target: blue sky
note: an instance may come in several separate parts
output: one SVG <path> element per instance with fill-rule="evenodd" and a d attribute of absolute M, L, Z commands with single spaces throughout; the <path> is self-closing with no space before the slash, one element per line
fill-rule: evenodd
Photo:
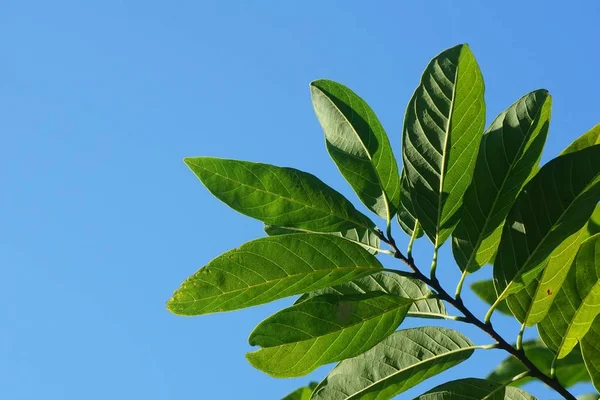
<path fill-rule="evenodd" d="M 263 234 L 260 223 L 233 212 L 210 195 L 182 163 L 184 156 L 207 155 L 267 162 L 311 171 L 356 202 L 355 197 L 326 154 L 323 136 L 311 106 L 308 83 L 316 78 L 329 78 L 347 84 L 368 101 L 381 118 L 399 157 L 401 125 L 405 107 L 428 60 L 447 46 L 469 42 L 486 79 L 488 121 L 526 92 L 543 87 L 554 97 L 553 121 L 543 160 L 551 158 L 579 135 L 600 121 L 600 90 L 597 22 L 600 16 L 598 1 L 559 2 L 547 1 L 458 2 L 270 1 L 255 2 L 209 1 L 38 1 L 0 0 L 0 177 L 3 189 L 0 199 L 0 399 L 276 399 L 309 380 L 321 380 L 328 368 L 321 368 L 307 378 L 277 381 L 251 368 L 244 358 L 249 331 L 261 320 L 292 300 L 241 311 L 195 318 L 176 317 L 165 310 L 165 302 L 182 280 L 220 253 Z M 469 376 L 483 377 L 505 356 L 501 352 L 477 353 L 468 362 L 401 396 L 407 399 L 442 381 Z M 451 289 L 458 277 L 448 249 L 443 249 L 438 272 Z M 519 329 L 511 320 L 497 315 L 495 325 L 510 339 Z M 422 239 L 415 256 L 428 266 L 431 246 Z M 537 383 L 527 387 L 541 399 L 557 397 Z M 458 328 L 483 345 L 491 339 L 457 324 Z M 487 309 L 478 302 L 474 309 L 481 315 Z M 478 276 L 490 276 L 489 267 Z M 582 384 L 574 392 L 590 389 Z"/>

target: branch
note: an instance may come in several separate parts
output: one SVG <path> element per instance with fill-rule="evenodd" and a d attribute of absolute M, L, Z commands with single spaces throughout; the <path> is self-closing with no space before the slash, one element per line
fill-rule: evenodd
<path fill-rule="evenodd" d="M 392 247 L 394 257 L 404 262 L 413 272 L 413 277 L 425 283 L 437 292 L 440 299 L 445 301 L 452 305 L 464 315 L 464 322 L 474 325 L 494 339 L 498 343 L 497 348 L 503 349 L 523 363 L 529 371 L 531 376 L 540 380 L 560 394 L 567 400 L 577 400 L 574 396 L 562 386 L 556 377 L 549 377 L 532 363 L 526 355 L 522 348 L 517 349 L 510 344 L 495 330 L 490 322 L 484 323 L 473 314 L 464 304 L 460 297 L 455 298 L 449 295 L 437 279 L 431 279 L 423 274 L 415 264 L 411 254 L 406 258 L 396 245 L 395 241 L 391 236 L 385 237 L 381 235 L 380 239 Z M 402 273 L 401 271 L 392 270 L 395 272 Z"/>

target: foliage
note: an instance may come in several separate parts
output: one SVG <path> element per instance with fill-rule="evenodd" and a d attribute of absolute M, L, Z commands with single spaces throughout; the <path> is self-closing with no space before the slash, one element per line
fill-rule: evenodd
<path fill-rule="evenodd" d="M 348 87 L 326 79 L 310 83 L 313 107 L 324 132 L 327 150 L 342 174 L 368 210 L 384 221 L 382 230 L 346 198 L 313 175 L 295 169 L 242 161 L 202 157 L 184 159 L 187 165 L 213 195 L 237 211 L 264 222 L 267 235 L 220 255 L 187 279 L 168 302 L 168 310 L 179 315 L 197 315 L 241 309 L 300 294 L 295 303 L 262 321 L 249 336 L 249 344 L 258 348 L 246 356 L 255 368 L 275 377 L 299 377 L 324 364 L 339 362 L 320 383 L 299 388 L 284 399 L 389 399 L 469 358 L 475 352 L 497 348 L 509 355 L 486 379 L 466 378 L 442 384 L 417 397 L 421 400 L 484 399 L 535 399 L 517 386 L 539 379 L 566 399 L 576 399 L 567 389 L 580 382 L 591 382 L 600 389 L 600 224 L 600 125 L 588 131 L 553 160 L 539 166 L 549 128 L 552 100 L 547 90 L 536 90 L 516 100 L 485 129 L 484 80 L 474 56 L 466 44 L 447 49 L 430 61 L 407 107 L 402 134 L 401 170 L 384 128 L 369 105 Z M 436 326 L 401 328 L 405 318 L 435 318 L 474 325 L 495 340 L 492 344 L 478 345 L 454 329 Z M 491 306 L 483 321 L 472 313 L 460 296 L 466 276 L 493 263 L 493 280 L 479 280 L 470 288 Z M 463 274 L 453 296 L 436 277 L 438 250 L 450 237 L 453 256 Z M 514 317 L 523 325 L 513 345 L 499 335 L 490 322 L 495 310 Z M 421 271 L 412 255 L 413 242 L 424 235 L 433 243 L 433 258 L 429 275 Z M 394 220 L 410 238 L 406 252 L 400 251 L 391 233 Z M 524 329 L 538 325 L 541 339 L 522 341 Z M 401 262 L 399 270 L 385 268 L 378 258 L 387 256 Z M 449 316 L 445 306 L 450 305 L 462 316 Z M 599 398 L 596 393 L 581 398 Z"/>

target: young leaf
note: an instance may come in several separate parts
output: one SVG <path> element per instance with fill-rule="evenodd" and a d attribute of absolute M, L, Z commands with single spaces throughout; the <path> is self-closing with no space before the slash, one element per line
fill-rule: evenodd
<path fill-rule="evenodd" d="M 413 300 L 382 293 L 369 293 L 349 296 L 327 294 L 314 297 L 276 313 L 259 324 L 251 334 L 249 340 L 250 345 L 263 347 L 261 349 L 246 355 L 248 361 L 256 368 L 276 377 L 295 377 L 305 375 L 319 366 L 358 355 L 369 349 L 391 334 L 398 327 L 405 317 Z"/>
<path fill-rule="evenodd" d="M 374 112 L 365 101 L 348 88 L 338 83 L 328 80 L 318 80 L 311 83 L 310 87 L 314 109 L 325 134 L 327 149 L 344 177 L 348 181 L 364 204 L 375 213 L 390 222 L 399 205 L 400 188 L 398 168 L 387 135 Z"/>
<path fill-rule="evenodd" d="M 385 293 L 414 300 L 408 311 L 408 316 L 426 318 L 445 318 L 447 314 L 444 304 L 441 300 L 434 298 L 426 298 L 433 295 L 433 293 L 426 284 L 418 280 L 392 273 L 378 272 L 338 286 L 322 289 L 302 295 L 296 302 L 296 304 L 315 296 L 326 294 L 353 295 L 367 293 Z"/>
<path fill-rule="evenodd" d="M 524 96 L 497 117 L 483 136 L 476 162 L 472 181 L 464 196 L 462 216 L 453 233 L 452 248 L 455 260 L 461 269 L 473 272 L 488 263 L 497 250 L 505 218 L 523 186 L 539 162 L 548 131 L 551 111 L 551 98 L 546 90 L 537 90 Z"/>
<path fill-rule="evenodd" d="M 596 317 L 600 312 L 600 234 L 596 234 L 583 242 L 562 286 L 561 291 L 557 296 L 546 318 L 540 324 L 540 334 L 547 345 L 557 350 L 557 358 L 561 359 L 567 355 L 587 333 Z"/>
<path fill-rule="evenodd" d="M 494 282 L 499 299 L 503 299 L 507 296 L 523 289 L 535 279 L 556 247 L 560 246 L 563 241 L 583 227 L 591 215 L 600 198 L 600 144 L 573 153 L 562 155 L 549 162 L 527 183 L 510 212 L 503 229 L 502 237 L 494 263 Z"/>
<path fill-rule="evenodd" d="M 520 389 L 513 387 L 506 387 L 505 385 L 487 380 L 475 378 L 467 378 L 444 383 L 434 388 L 413 400 L 510 400 L 536 400 L 536 398 Z"/>
<path fill-rule="evenodd" d="M 375 226 L 365 215 L 356 210 L 348 200 L 313 175 L 295 169 L 278 167 L 266 164 L 207 157 L 185 158 L 186 163 L 213 195 L 237 211 L 271 225 L 321 232 L 337 232 L 355 228 L 371 229 Z"/>
<path fill-rule="evenodd" d="M 317 385 L 317 383 L 316 382 L 312 382 L 307 386 L 299 388 L 286 396 L 281 400 L 310 400 L 312 394 L 314 389 Z"/>
<path fill-rule="evenodd" d="M 424 231 L 438 249 L 447 238 L 458 221 L 463 195 L 470 182 L 485 122 L 484 82 L 476 60 L 467 45 L 460 45 L 444 51 L 434 58 L 426 68 L 419 85 L 409 103 L 405 117 L 403 137 L 403 162 L 409 183 L 412 188 L 411 195 L 416 216 Z"/>
<path fill-rule="evenodd" d="M 490 305 L 494 304 L 497 299 L 496 293 L 494 288 L 494 284 L 492 280 L 483 280 L 475 282 L 471 285 L 471 288 L 475 294 L 488 304 Z M 505 301 L 501 301 L 497 307 L 497 310 L 502 313 L 507 315 L 512 316 L 512 314 L 507 305 Z"/>
<path fill-rule="evenodd" d="M 590 382 L 590 377 L 586 370 L 582 356 L 581 351 L 578 348 L 563 359 L 556 361 L 555 368 L 556 377 L 563 387 L 567 388 L 581 382 Z M 514 377 L 528 370 L 522 363 L 513 356 L 509 356 L 500 364 L 493 371 L 486 379 L 503 384 L 515 386 L 520 386 L 534 379 L 530 377 L 524 378 L 512 383 Z M 554 357 L 554 354 L 538 339 L 523 342 L 523 348 L 527 356 L 537 368 L 549 376 Z"/>
<path fill-rule="evenodd" d="M 412 236 L 417 222 L 410 195 L 412 190 L 407 179 L 404 169 L 401 174 L 401 181 L 400 206 L 397 213 L 397 219 L 400 226 L 409 236 Z M 416 237 L 419 238 L 424 235 L 422 230 L 419 226 Z"/>
<path fill-rule="evenodd" d="M 285 235 L 262 238 L 247 243 L 216 258 L 185 281 L 168 302 L 167 307 L 173 313 L 183 315 L 200 315 L 215 312 L 229 311 L 266 303 L 282 298 L 324 288 L 343 283 L 380 271 L 382 267 L 377 259 L 361 247 L 342 238 L 331 235 L 305 233 Z"/>
<path fill-rule="evenodd" d="M 379 399 L 389 399 L 427 379 L 460 363 L 470 357 L 476 348 L 467 338 L 458 332 L 446 328 L 436 327 L 423 327 L 398 331 L 362 355 L 340 362 L 317 387 L 313 394 L 312 400 Z"/>
<path fill-rule="evenodd" d="M 329 233 L 346 239 L 362 246 L 372 254 L 377 254 L 380 249 L 380 239 L 373 231 L 362 228 L 353 228 L 340 232 L 333 232 Z M 284 234 L 303 233 L 319 233 L 317 232 L 309 232 L 304 230 L 300 230 L 292 228 L 286 228 L 270 225 L 265 225 L 264 228 L 265 233 L 270 236 L 275 236 Z"/>

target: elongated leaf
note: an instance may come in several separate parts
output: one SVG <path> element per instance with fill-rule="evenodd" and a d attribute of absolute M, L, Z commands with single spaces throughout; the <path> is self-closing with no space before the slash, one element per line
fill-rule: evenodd
<path fill-rule="evenodd" d="M 326 234 L 332 234 L 346 239 L 362 246 L 372 254 L 377 254 L 380 247 L 380 239 L 373 231 L 362 228 L 355 228 L 339 232 L 332 232 Z M 265 225 L 264 230 L 269 236 L 275 236 L 284 234 L 305 233 L 320 233 L 318 232 L 309 232 L 304 230 L 300 230 L 292 228 L 285 228 L 269 225 Z"/>
<path fill-rule="evenodd" d="M 590 381 L 590 376 L 586 370 L 580 349 L 576 349 L 566 357 L 556 362 L 555 368 L 556 376 L 561 385 L 568 388 L 578 383 Z M 527 371 L 527 367 L 514 357 L 510 356 L 500 363 L 486 379 L 503 384 L 509 384 L 513 386 L 520 386 L 534 379 L 529 377 L 521 379 L 515 382 L 510 383 L 515 376 Z M 523 348 L 527 356 L 533 363 L 537 367 L 546 374 L 550 375 L 551 366 L 555 355 L 545 346 L 541 340 L 536 339 L 523 342 Z"/>
<path fill-rule="evenodd" d="M 528 326 L 532 326 L 538 323 L 545 317 L 564 280 L 582 242 L 589 237 L 586 225 L 577 232 L 570 236 L 553 251 L 545 266 L 541 275 L 539 276 L 524 289 L 507 297 L 506 302 L 513 314 L 519 322 L 523 323 Z"/>
<path fill-rule="evenodd" d="M 413 400 L 509 400 L 536 400 L 536 398 L 520 389 L 513 387 L 506 387 L 505 385 L 488 380 L 475 378 L 466 378 L 445 383 L 434 388 L 424 394 L 417 397 Z"/>
<path fill-rule="evenodd" d="M 600 220 L 600 207 L 596 207 L 588 223 L 577 232 L 570 236 L 561 244 L 553 250 L 541 274 L 523 290 L 509 296 L 506 301 L 516 318 L 527 326 L 532 326 L 540 322 L 546 315 L 564 280 L 582 242 L 598 231 L 595 220 Z M 595 144 L 599 140 L 600 124 L 577 139 L 559 155 L 569 154 Z"/>
<path fill-rule="evenodd" d="M 266 164 L 206 157 L 185 158 L 186 163 L 213 195 L 237 211 L 271 225 L 322 232 L 337 232 L 355 228 L 371 229 L 375 226 L 367 217 L 355 209 L 353 205 L 340 194 L 312 175 L 295 169 L 278 167 Z"/>
<path fill-rule="evenodd" d="M 382 267 L 375 257 L 361 247 L 342 238 L 331 235 L 313 234 L 291 234 L 264 238 L 249 242 L 216 258 L 185 281 L 168 302 L 167 307 L 173 313 L 183 315 L 196 315 L 233 310 L 266 303 L 281 298 L 320 289 L 347 282 L 380 271 Z"/>
<path fill-rule="evenodd" d="M 371 293 L 358 295 L 336 295 L 328 294 L 317 296 L 283 310 L 261 322 L 250 335 L 249 344 L 261 346 L 260 350 L 247 354 L 248 361 L 256 368 L 276 377 L 294 377 L 304 375 L 322 365 L 358 355 L 369 349 L 390 335 L 400 325 L 413 301 L 400 297 L 382 293 Z"/>
<path fill-rule="evenodd" d="M 399 206 L 400 186 L 398 168 L 387 135 L 374 112 L 365 101 L 348 88 L 338 83 L 328 80 L 318 80 L 311 83 L 312 100 L 315 112 L 325 133 L 327 149 L 342 174 L 353 188 L 363 203 L 370 209 L 389 222 Z"/>
<path fill-rule="evenodd" d="M 596 234 L 582 243 L 573 265 L 570 269 L 559 294 L 557 296 L 548 315 L 549 318 L 543 320 L 540 326 L 540 333 L 546 344 L 556 349 L 558 359 L 565 357 L 587 333 L 596 317 L 600 312 L 600 234 Z M 551 336 L 550 342 L 546 341 L 546 336 Z"/>
<path fill-rule="evenodd" d="M 305 294 L 296 301 L 297 304 L 312 297 L 327 294 L 352 295 L 368 293 L 385 293 L 414 300 L 408 311 L 408 316 L 427 318 L 443 318 L 447 316 L 446 308 L 441 300 L 433 298 L 426 298 L 433 295 L 433 293 L 426 284 L 418 280 L 390 273 L 380 272 L 375 273 L 338 286 L 327 288 Z"/>
<path fill-rule="evenodd" d="M 312 394 L 314 389 L 317 385 L 317 383 L 315 382 L 311 382 L 308 386 L 299 388 L 293 392 L 284 397 L 282 400 L 310 400 Z"/>
<path fill-rule="evenodd" d="M 450 329 L 438 327 L 423 327 L 398 331 L 376 346 L 359 356 L 340 362 L 318 386 L 313 393 L 313 400 L 372 399 L 388 399 L 443 371 L 455 366 L 470 357 L 476 347 L 463 335 Z"/>
<path fill-rule="evenodd" d="M 411 238 L 417 222 L 413 205 L 411 199 L 411 188 L 405 173 L 403 169 L 401 176 L 401 183 L 400 206 L 397 213 L 397 218 L 399 225 Z M 423 231 L 419 225 L 416 237 L 417 238 L 423 237 Z"/>
<path fill-rule="evenodd" d="M 496 252 L 501 236 L 503 223 L 524 184 L 538 165 L 547 135 L 551 111 L 551 98 L 546 90 L 537 90 L 524 96 L 499 115 L 484 134 L 479 150 L 472 181 L 464 196 L 462 218 L 454 230 L 452 246 L 454 257 L 461 270 L 475 271 L 488 262 Z"/>
<path fill-rule="evenodd" d="M 494 283 L 500 299 L 521 290 L 537 278 L 555 248 L 586 224 L 600 198 L 600 144 L 572 153 L 563 155 L 549 162 L 527 183 L 510 212 L 503 229 L 502 237 L 494 265 Z"/>
<path fill-rule="evenodd" d="M 496 293 L 494 288 L 494 284 L 492 280 L 483 280 L 475 282 L 471 285 L 471 288 L 475 294 L 488 304 L 492 306 L 497 299 Z M 495 308 L 501 313 L 512 316 L 512 314 L 504 300 Z"/>
<path fill-rule="evenodd" d="M 438 248 L 448 237 L 457 223 L 464 193 L 471 180 L 474 165 L 485 122 L 484 82 L 476 60 L 467 45 L 460 45 L 444 51 L 433 59 L 426 68 L 419 85 L 410 101 L 406 112 L 403 136 L 403 162 L 409 183 L 412 188 L 411 195 L 416 215 L 425 233 Z"/>
<path fill-rule="evenodd" d="M 581 350 L 585 365 L 590 375 L 596 390 L 600 391 L 600 319 L 596 318 L 588 332 L 583 338 L 581 342 Z M 570 357 L 571 353 L 566 358 Z"/>

